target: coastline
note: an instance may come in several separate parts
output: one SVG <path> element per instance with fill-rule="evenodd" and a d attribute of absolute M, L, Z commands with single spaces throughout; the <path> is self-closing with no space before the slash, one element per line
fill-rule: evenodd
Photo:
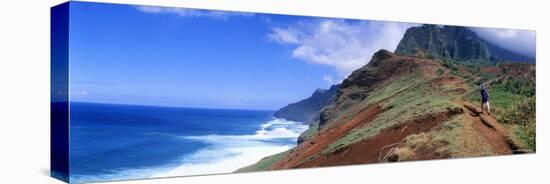
<path fill-rule="evenodd" d="M 209 144 L 209 147 L 202 149 L 187 157 L 182 159 L 182 164 L 165 172 L 158 174 L 152 176 L 155 177 L 187 176 L 233 173 L 242 168 L 256 163 L 266 157 L 283 152 L 285 152 L 296 146 L 296 141 L 301 133 L 307 129 L 307 125 L 300 122 L 290 121 L 278 118 L 273 119 L 260 125 L 260 129 L 253 135 L 215 135 L 193 136 L 185 136 L 180 138 L 198 141 Z M 199 163 L 193 162 L 198 160 L 203 161 Z"/>
<path fill-rule="evenodd" d="M 308 128 L 301 122 L 289 121 L 273 117 L 272 113 L 255 111 L 207 109 L 177 108 L 164 108 L 160 107 L 81 103 L 76 103 L 72 129 L 88 136 L 74 138 L 82 143 L 93 141 L 94 144 L 78 144 L 82 147 L 73 147 L 74 150 L 82 152 L 99 145 L 104 141 L 121 135 L 110 133 L 122 131 L 127 139 L 121 139 L 112 147 L 103 150 L 90 153 L 95 155 L 102 154 L 103 162 L 94 162 L 105 165 L 89 165 L 84 169 L 78 170 L 71 174 L 70 181 L 76 183 L 168 177 L 202 175 L 231 173 L 242 167 L 253 164 L 264 157 L 287 150 L 295 146 L 299 135 Z M 126 164 L 126 166 L 103 170 L 95 169 L 103 167 L 108 164 Z M 74 159 L 81 162 L 72 162 L 76 164 L 86 164 L 86 158 L 79 157 Z M 135 114 L 134 118 L 117 118 L 122 115 Z M 157 155 L 150 159 L 148 155 Z M 107 119 L 97 117 L 113 117 Z M 163 113 L 162 117 L 156 116 Z"/>

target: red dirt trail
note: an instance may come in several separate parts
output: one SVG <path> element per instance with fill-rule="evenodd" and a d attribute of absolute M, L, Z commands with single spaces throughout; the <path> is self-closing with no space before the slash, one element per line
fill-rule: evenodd
<path fill-rule="evenodd" d="M 473 125 L 476 131 L 486 139 L 487 143 L 489 143 L 495 152 L 502 154 L 509 154 L 513 153 L 513 149 L 518 148 L 514 144 L 510 139 L 507 131 L 494 117 L 484 114 L 480 114 L 480 110 L 476 107 L 467 102 L 461 101 L 460 102 L 465 108 L 469 110 L 469 113 L 465 113 L 467 118 L 474 122 Z"/>

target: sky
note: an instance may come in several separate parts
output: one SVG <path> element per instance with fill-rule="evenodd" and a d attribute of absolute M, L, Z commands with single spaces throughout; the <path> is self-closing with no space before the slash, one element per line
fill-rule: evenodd
<path fill-rule="evenodd" d="M 394 50 L 407 29 L 418 24 L 376 21 L 325 18 L 192 9 L 80 2 L 72 2 L 70 20 L 70 97 L 72 101 L 103 103 L 212 108 L 251 109 L 265 109 L 274 110 L 308 97 L 318 88 L 327 88 L 331 85 L 339 83 L 353 71 L 368 63 L 373 53 L 380 49 Z M 494 36 L 500 29 L 488 30 L 480 29 L 474 31 L 483 33 L 487 40 L 498 45 L 521 43 L 534 36 L 521 31 Z"/>
<path fill-rule="evenodd" d="M 486 28 L 473 27 L 469 28 L 476 33 L 480 37 L 485 40 L 494 44 L 504 49 L 512 51 L 516 53 L 531 57 L 532 58 L 536 58 L 536 32 L 534 31 L 508 29 Z"/>

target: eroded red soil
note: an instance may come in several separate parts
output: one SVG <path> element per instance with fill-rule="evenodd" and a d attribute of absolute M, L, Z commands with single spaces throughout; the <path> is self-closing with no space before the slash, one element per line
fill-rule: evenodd
<path fill-rule="evenodd" d="M 273 165 L 271 169 L 293 168 L 297 166 L 302 161 L 318 153 L 324 149 L 334 141 L 339 139 L 348 133 L 348 132 L 357 127 L 365 124 L 372 121 L 381 110 L 382 106 L 381 104 L 375 104 L 359 112 L 351 121 L 344 123 L 340 124 L 340 126 L 336 126 L 325 129 L 321 132 L 309 140 L 304 142 L 296 147 L 297 148 L 283 159 Z"/>
<path fill-rule="evenodd" d="M 409 135 L 430 131 L 434 127 L 438 126 L 447 120 L 447 119 L 454 114 L 450 112 L 443 112 L 435 114 L 429 114 L 416 117 L 412 120 L 384 129 L 379 133 L 373 137 L 354 143 L 348 146 L 335 151 L 330 154 L 320 156 L 305 162 L 295 167 L 306 167 L 330 166 L 356 164 L 373 163 L 382 161 L 383 156 L 386 155 L 392 146 L 400 142 Z"/>

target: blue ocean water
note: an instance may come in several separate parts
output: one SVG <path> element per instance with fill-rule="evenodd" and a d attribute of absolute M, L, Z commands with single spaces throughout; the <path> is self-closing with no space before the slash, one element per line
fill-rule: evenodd
<path fill-rule="evenodd" d="M 307 127 L 299 123 L 272 118 L 273 111 L 248 110 L 210 109 L 165 107 L 125 105 L 103 104 L 71 102 L 70 107 L 70 172 L 71 182 L 82 182 L 149 178 L 150 177 L 226 173 L 255 162 L 267 154 L 283 151 L 294 145 L 297 137 Z"/>

